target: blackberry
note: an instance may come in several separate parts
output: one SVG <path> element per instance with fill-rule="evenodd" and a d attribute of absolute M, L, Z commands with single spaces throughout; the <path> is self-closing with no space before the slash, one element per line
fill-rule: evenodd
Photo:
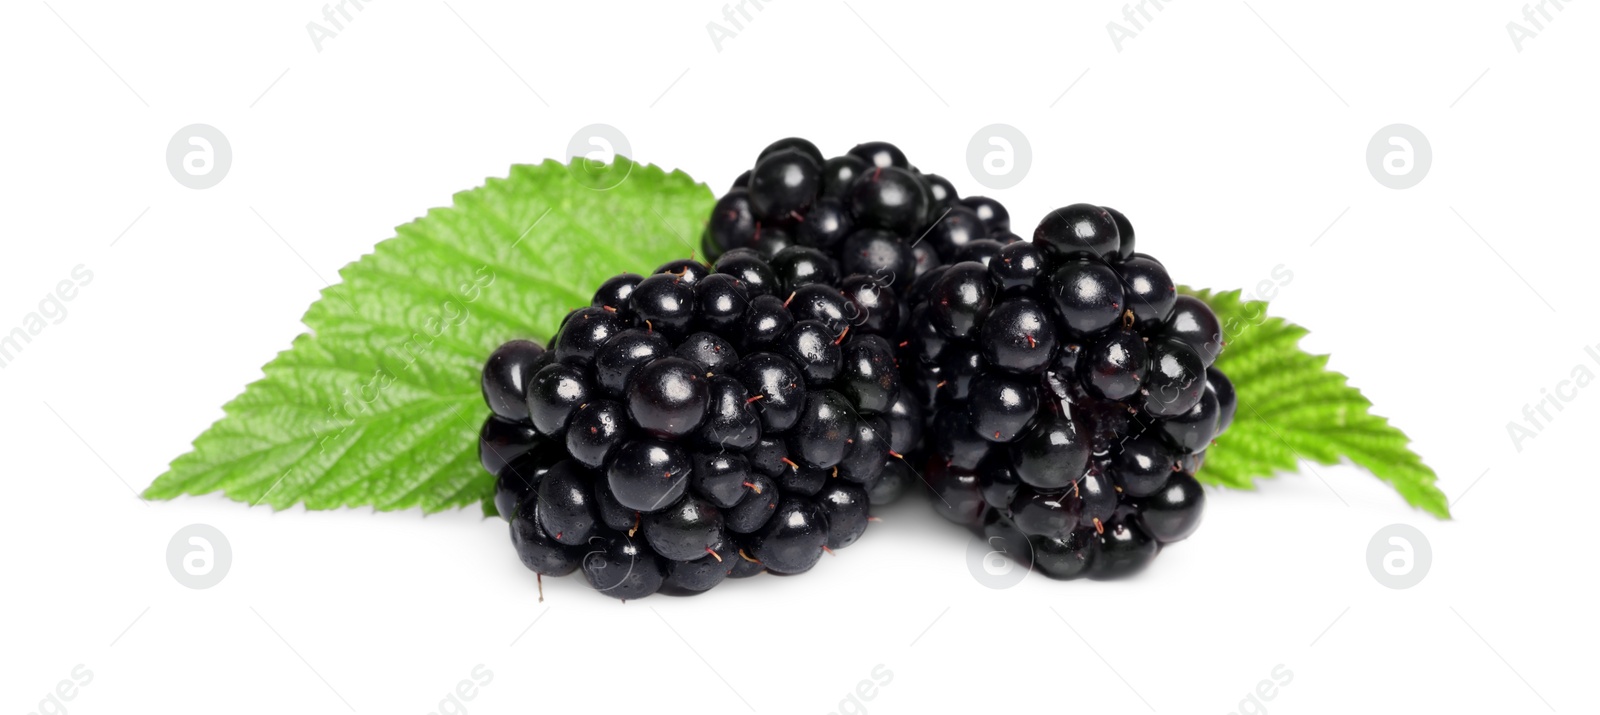
<path fill-rule="evenodd" d="M 984 196 L 960 198 L 951 182 L 937 175 L 920 173 L 896 145 L 879 141 L 860 143 L 842 155 L 827 158 L 809 141 L 794 137 L 776 140 L 757 155 L 754 167 L 718 200 L 710 215 L 700 246 L 711 261 L 740 248 L 752 249 L 780 266 L 779 273 L 792 272 L 795 263 L 808 270 L 820 270 L 811 253 L 779 255 L 794 246 L 816 249 L 835 263 L 837 276 L 863 275 L 898 295 L 904 295 L 913 279 L 940 265 L 965 260 L 994 261 L 1002 247 L 1019 239 L 1009 233 L 1009 214 L 1001 204 Z"/>
<path fill-rule="evenodd" d="M 902 363 L 906 390 L 933 419 L 926 458 L 935 508 L 946 517 L 1008 544 L 1007 551 L 1050 578 L 1122 578 L 1143 570 L 1164 545 L 1190 537 L 1200 521 L 1205 494 L 1194 477 L 1212 440 L 1229 427 L 1237 405 L 1233 385 L 1212 363 L 1224 345 L 1220 321 L 1201 300 L 1179 294 L 1161 262 L 1134 251 L 1133 227 L 1119 211 L 1078 203 L 1048 213 L 1028 241 L 1005 242 L 1010 217 L 987 198 L 969 197 L 948 210 L 958 220 L 929 234 L 944 263 L 920 276 L 906 294 L 911 318 Z M 968 228 L 989 234 L 972 239 Z"/>
<path fill-rule="evenodd" d="M 897 446 L 921 439 L 920 410 L 902 395 L 895 350 L 887 337 L 900 322 L 900 305 L 892 292 L 873 293 L 871 276 L 839 277 L 837 260 L 819 247 L 792 246 L 770 261 L 748 246 L 727 251 L 712 265 L 676 260 L 645 277 L 625 274 L 604 283 L 590 304 L 567 315 L 549 351 L 530 341 L 510 341 L 493 352 L 483 368 L 482 389 L 491 413 L 480 432 L 480 462 L 496 477 L 495 506 L 511 523 L 512 541 L 523 563 L 543 577 L 580 570 L 595 590 L 619 598 L 639 598 L 658 592 L 687 595 L 766 570 L 784 574 L 808 571 L 825 551 L 854 544 L 869 524 L 869 508 L 907 489 Z M 766 156 L 749 181 L 762 216 L 812 207 L 818 164 L 797 141 Z"/>

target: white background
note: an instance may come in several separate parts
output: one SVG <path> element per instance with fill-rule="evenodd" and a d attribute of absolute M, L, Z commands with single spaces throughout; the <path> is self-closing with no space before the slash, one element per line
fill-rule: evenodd
<path fill-rule="evenodd" d="M 721 2 L 508 3 L 377 0 L 316 49 L 305 26 L 322 18 L 322 3 L 137 3 L 18 0 L 0 8 L 1 197 L 0 331 L 11 331 L 80 263 L 95 277 L 1 374 L 1 709 L 31 713 L 81 663 L 93 680 L 44 712 L 431 712 L 479 664 L 494 674 L 464 711 L 794 713 L 1025 710 L 1140 713 L 1593 712 L 1593 516 L 1598 388 L 1582 388 L 1520 452 L 1506 426 L 1579 368 L 1600 373 L 1584 346 L 1600 346 L 1594 310 L 1596 6 L 1572 2 L 1536 31 L 1517 2 L 1409 3 L 1171 2 L 1135 31 L 1118 2 L 1010 3 L 771 2 L 717 49 L 705 26 L 724 21 Z M 1304 346 L 1332 357 L 1439 473 L 1457 520 L 1436 522 L 1354 467 L 1314 467 L 1243 492 L 1211 491 L 1203 528 L 1130 584 L 1028 580 L 1009 590 L 988 589 L 968 572 L 966 534 L 935 519 L 920 498 L 886 510 L 863 540 L 802 577 L 733 581 L 702 597 L 615 603 L 574 578 L 546 580 L 543 605 L 498 522 L 460 513 L 274 512 L 208 496 L 147 505 L 134 498 L 301 329 L 298 318 L 336 270 L 413 218 L 515 163 L 562 157 L 576 129 L 599 121 L 624 131 L 638 160 L 688 171 L 721 192 L 770 139 L 800 133 L 834 154 L 868 138 L 896 141 L 919 166 L 1006 202 L 1023 233 L 1051 206 L 1082 200 L 1118 206 L 1138 225 L 1140 243 L 1189 285 L 1251 288 L 1281 265 L 1293 274 L 1272 310 L 1314 330 Z M 1032 169 L 1014 189 L 983 191 L 965 165 L 968 139 L 991 122 L 1016 126 L 1032 144 Z M 164 149 L 178 128 L 199 122 L 221 129 L 235 154 L 228 175 L 211 190 L 185 189 L 167 171 Z M 232 543 L 233 568 L 216 588 L 188 590 L 167 573 L 167 540 L 190 523 L 213 524 Z M 1432 545 L 1433 567 L 1417 587 L 1391 591 L 1368 574 L 1367 541 L 1391 523 L 1414 524 Z M 1368 140 L 1393 122 L 1421 129 L 1433 149 L 1429 174 L 1406 191 L 1382 187 L 1366 166 Z M 870 700 L 845 701 L 879 664 L 894 675 Z M 1294 676 L 1268 700 L 1244 700 L 1280 665 Z M 1517 49 L 1505 26 L 1515 20 L 1536 32 Z M 1113 20 L 1136 32 L 1116 47 L 1106 29 Z"/>

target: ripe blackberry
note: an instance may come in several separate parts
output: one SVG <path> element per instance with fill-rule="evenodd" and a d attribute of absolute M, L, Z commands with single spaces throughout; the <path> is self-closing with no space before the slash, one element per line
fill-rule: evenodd
<path fill-rule="evenodd" d="M 792 137 L 776 141 L 759 153 L 754 167 L 717 201 L 702 237 L 702 251 L 713 260 L 734 249 L 751 248 L 782 267 L 800 259 L 797 253 L 779 259 L 780 253 L 795 246 L 817 249 L 837 264 L 837 276 L 863 275 L 902 296 L 915 278 L 940 265 L 968 259 L 994 260 L 1002 246 L 1018 239 L 1009 232 L 1009 215 L 1001 204 L 984 196 L 960 198 L 951 182 L 937 175 L 920 173 L 899 148 L 886 142 L 864 142 L 841 155 L 826 159 L 812 142 Z"/>
<path fill-rule="evenodd" d="M 618 598 L 640 598 L 656 592 L 691 594 L 765 570 L 794 574 L 810 569 L 826 550 L 850 546 L 868 526 L 868 508 L 906 489 L 896 446 L 920 439 L 920 411 L 902 395 L 894 347 L 883 335 L 901 322 L 894 293 L 871 294 L 872 276 L 838 277 L 838 262 L 818 247 L 795 246 L 770 261 L 748 246 L 724 252 L 713 266 L 674 260 L 648 276 L 624 275 L 603 284 L 589 305 L 569 313 L 548 351 L 529 341 L 511 341 L 493 352 L 483 368 L 483 392 L 491 412 L 480 435 L 480 462 L 497 477 L 495 505 L 511 522 L 512 540 L 523 563 L 542 576 L 581 571 L 595 589 Z M 769 153 L 750 179 L 763 216 L 781 210 L 800 212 L 812 204 L 817 164 L 798 142 Z"/>
<path fill-rule="evenodd" d="M 1224 344 L 1220 321 L 1202 301 L 1178 294 L 1163 264 L 1133 250 L 1133 227 L 1119 211 L 1080 203 L 1052 211 L 1040 222 L 1030 242 L 967 238 L 962 231 L 975 221 L 993 235 L 1009 221 L 1003 209 L 985 199 L 968 198 L 951 211 L 958 225 L 935 230 L 935 245 L 954 262 L 930 270 L 909 289 L 911 324 L 902 366 L 909 389 L 934 418 L 929 439 L 928 472 L 936 509 L 948 518 L 1010 544 L 1007 550 L 1051 578 L 1121 578 L 1144 569 L 1163 545 L 1186 538 L 1198 527 L 1205 495 L 1192 473 L 1203 463 L 1204 450 L 1230 423 L 1237 405 L 1233 386 L 1212 364 Z"/>

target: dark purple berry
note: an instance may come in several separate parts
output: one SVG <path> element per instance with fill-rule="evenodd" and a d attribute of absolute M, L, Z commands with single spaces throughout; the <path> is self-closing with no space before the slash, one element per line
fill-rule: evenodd
<path fill-rule="evenodd" d="M 548 436 L 560 435 L 578 406 L 590 401 L 593 390 L 581 369 L 567 364 L 555 363 L 545 366 L 536 373 L 530 386 L 528 399 L 530 418 L 535 428 L 542 434 Z"/>
<path fill-rule="evenodd" d="M 961 402 L 969 399 L 972 381 L 986 370 L 981 350 L 976 344 L 964 341 L 949 346 L 942 351 L 937 364 L 938 370 L 938 381 L 934 386 L 941 403 L 948 404 Z"/>
<path fill-rule="evenodd" d="M 576 310 L 570 314 L 555 340 L 555 358 L 562 363 L 585 366 L 591 363 L 595 354 L 608 339 L 627 328 L 627 322 L 614 312 L 591 306 Z"/>
<path fill-rule="evenodd" d="M 1174 474 L 1164 487 L 1140 502 L 1139 519 L 1146 532 L 1163 544 L 1174 542 L 1187 538 L 1198 528 L 1205 502 L 1205 491 L 1192 475 L 1180 471 Z"/>
<path fill-rule="evenodd" d="M 668 355 L 670 351 L 670 342 L 659 333 L 633 328 L 622 331 L 608 339 L 597 352 L 594 359 L 593 372 L 600 391 L 609 396 L 621 398 L 629 376 L 639 366 Z"/>
<path fill-rule="evenodd" d="M 816 284 L 810 284 L 798 287 L 787 299 L 789 311 L 795 321 L 812 320 L 820 321 L 837 335 L 841 334 L 849 324 L 848 302 L 838 288 Z"/>
<path fill-rule="evenodd" d="M 979 465 L 977 472 L 980 483 L 982 496 L 986 504 L 993 509 L 1006 510 L 1012 502 L 1022 485 L 1008 456 L 1003 452 L 994 452 Z"/>
<path fill-rule="evenodd" d="M 1057 345 L 1056 325 L 1043 306 L 1027 297 L 999 301 L 982 324 L 978 338 L 984 357 L 991 366 L 1019 373 L 1036 373 L 1044 370 L 1052 362 Z"/>
<path fill-rule="evenodd" d="M 868 167 L 876 167 L 881 168 L 896 167 L 902 169 L 910 168 L 909 162 L 905 154 L 896 146 L 887 142 L 877 141 L 872 141 L 859 144 L 849 150 L 848 154 L 863 160 Z"/>
<path fill-rule="evenodd" d="M 1029 537 L 1034 570 L 1052 579 L 1063 580 L 1075 579 L 1086 575 L 1093 563 L 1095 532 L 1089 529 L 1079 529 L 1060 537 Z"/>
<path fill-rule="evenodd" d="M 1118 229 L 1119 243 L 1117 255 L 1121 260 L 1126 260 L 1132 257 L 1135 251 L 1135 233 L 1130 221 L 1120 212 L 1110 207 L 1102 207 L 1112 218 Z"/>
<path fill-rule="evenodd" d="M 925 189 L 915 176 L 905 169 L 890 166 L 870 169 L 854 180 L 848 195 L 848 205 L 857 226 L 884 229 L 903 236 L 910 236 L 922 226 L 928 210 L 929 199 Z"/>
<path fill-rule="evenodd" d="M 987 508 L 982 496 L 978 476 L 971 470 L 935 463 L 929 466 L 927 477 L 927 486 L 933 492 L 932 505 L 937 513 L 956 524 L 972 527 L 980 526 Z"/>
<path fill-rule="evenodd" d="M 530 423 L 509 421 L 497 416 L 492 415 L 482 424 L 478 449 L 480 463 L 488 473 L 498 476 L 508 464 L 524 454 L 539 447 L 544 440 Z"/>
<path fill-rule="evenodd" d="M 855 227 L 848 211 L 839 199 L 830 197 L 817 200 L 795 227 L 795 236 L 801 245 L 830 250 L 852 232 Z"/>
<path fill-rule="evenodd" d="M 1168 418 L 1159 422 L 1159 429 L 1169 442 L 1181 452 L 1187 454 L 1203 451 L 1217 434 L 1220 406 L 1216 393 L 1209 389 L 1205 389 L 1200 400 L 1188 411 Z"/>
<path fill-rule="evenodd" d="M 1218 435 L 1226 431 L 1231 425 L 1237 409 L 1237 398 L 1233 384 L 1221 370 L 1212 366 L 1207 368 L 1207 385 L 1216 394 L 1219 405 L 1218 421 L 1216 430 Z"/>
<path fill-rule="evenodd" d="M 1134 312 L 1137 328 L 1158 327 L 1168 319 L 1177 299 L 1174 283 L 1163 266 L 1157 262 L 1146 257 L 1131 257 L 1116 267 L 1125 287 L 1125 295 L 1128 308 Z"/>
<path fill-rule="evenodd" d="M 1041 222 L 1035 230 L 1033 241 L 1050 262 L 1058 264 L 1081 257 L 1104 258 L 1115 255 L 1119 247 L 1119 234 L 1114 218 L 1103 208 L 1088 204 L 1074 204 L 1051 211 Z"/>
<path fill-rule="evenodd" d="M 955 470 L 969 472 L 977 469 L 990 452 L 992 443 L 979 435 L 973 425 L 969 411 L 961 409 L 951 409 L 936 412 L 929 437 L 930 446 L 936 454 L 943 457 L 943 462 Z"/>
<path fill-rule="evenodd" d="M 1187 343 L 1174 338 L 1152 339 L 1147 345 L 1149 352 L 1149 369 L 1144 388 L 1144 407 L 1147 412 L 1158 417 L 1173 417 L 1189 411 L 1200 401 L 1205 383 L 1205 367 L 1201 359 Z"/>
<path fill-rule="evenodd" d="M 815 496 L 829 480 L 832 473 L 832 468 L 821 468 L 802 465 L 797 469 L 789 469 L 777 477 L 781 492 L 785 494 L 796 494 L 804 496 Z"/>
<path fill-rule="evenodd" d="M 677 561 L 690 561 L 713 553 L 713 547 L 723 542 L 723 518 L 721 513 L 712 503 L 693 494 L 687 494 L 665 509 L 643 515 L 641 522 L 641 530 L 649 546 L 662 557 Z"/>
<path fill-rule="evenodd" d="M 677 259 L 663 264 L 654 270 L 652 274 L 670 275 L 691 286 L 697 285 L 699 281 L 710 275 L 712 271 L 708 265 L 695 259 Z"/>
<path fill-rule="evenodd" d="M 1117 518 L 1105 525 L 1103 531 L 1095 534 L 1094 543 L 1096 552 L 1088 573 L 1089 577 L 1096 580 L 1109 580 L 1130 577 L 1142 571 L 1155 558 L 1160 545 L 1139 526 L 1132 516 Z"/>
<path fill-rule="evenodd" d="M 949 338 L 958 339 L 973 337 L 980 323 L 987 315 L 992 306 L 993 288 L 984 265 L 974 263 L 963 263 L 954 265 L 944 272 L 933 287 L 929 297 L 929 318 L 940 333 Z"/>
<path fill-rule="evenodd" d="M 778 352 L 792 361 L 798 366 L 809 384 L 822 385 L 832 381 L 839 372 L 842 359 L 841 350 L 836 340 L 836 335 L 823 323 L 813 320 L 805 320 L 797 323 L 775 344 Z"/>
<path fill-rule="evenodd" d="M 984 238 L 969 242 L 955 253 L 953 260 L 958 263 L 963 262 L 978 262 L 986 267 L 998 259 L 1005 245 L 991 238 Z"/>
<path fill-rule="evenodd" d="M 806 209 L 816 197 L 820 186 L 820 163 L 801 151 L 781 151 L 769 155 L 759 161 L 753 169 L 748 188 L 752 213 L 763 224 L 785 219 Z"/>
<path fill-rule="evenodd" d="M 720 334 L 727 334 L 737 330 L 742 323 L 750 299 L 736 277 L 721 272 L 707 277 L 697 283 L 694 288 L 698 323 L 699 327 Z"/>
<path fill-rule="evenodd" d="M 481 388 L 486 403 L 494 414 L 506 420 L 515 422 L 529 420 L 527 401 L 528 388 L 536 371 L 543 365 L 545 350 L 539 344 L 525 340 L 512 340 L 498 347 L 487 360 L 482 371 Z"/>
<path fill-rule="evenodd" d="M 709 393 L 705 379 L 697 366 L 691 361 L 676 357 L 666 357 L 647 364 L 635 370 L 629 380 L 626 394 L 628 414 L 639 428 L 660 439 L 677 439 L 694 432 L 703 422 L 709 402 Z"/>
<path fill-rule="evenodd" d="M 735 562 L 740 560 L 733 542 L 725 539 L 698 558 L 687 561 L 666 561 L 665 576 L 660 593 L 677 596 L 691 596 L 706 592 L 728 578 Z"/>
<path fill-rule="evenodd" d="M 607 484 L 619 503 L 627 508 L 646 513 L 662 508 L 682 495 L 686 488 L 691 467 L 688 457 L 680 447 L 672 443 L 649 440 L 631 440 L 618 447 L 607 470 Z"/>
<path fill-rule="evenodd" d="M 731 367 L 739 358 L 737 351 L 729 341 L 716 334 L 707 332 L 699 332 L 690 335 L 680 344 L 674 353 L 678 357 L 689 360 L 697 365 L 704 374 L 711 375 L 721 374 Z"/>
<path fill-rule="evenodd" d="M 802 464 L 817 469 L 830 469 L 843 460 L 850 439 L 854 436 L 858 417 L 848 400 L 833 390 L 812 391 L 807 395 L 798 420 L 788 435 L 789 453 Z"/>
<path fill-rule="evenodd" d="M 789 458 L 787 446 L 783 438 L 776 434 L 764 436 L 746 451 L 747 458 L 753 468 L 760 472 L 769 476 L 775 477 L 789 469 L 792 462 Z"/>
<path fill-rule="evenodd" d="M 917 242 L 910 247 L 912 265 L 911 278 L 920 278 L 943 264 L 936 251 L 925 242 Z"/>
<path fill-rule="evenodd" d="M 989 233 L 996 233 L 1010 230 L 1009 213 L 1001 203 L 991 198 L 983 196 L 970 196 L 960 199 L 959 203 L 974 212 L 987 228 Z"/>
<path fill-rule="evenodd" d="M 736 505 L 725 512 L 724 516 L 726 529 L 736 533 L 745 534 L 754 532 L 766 524 L 775 512 L 780 493 L 779 485 L 773 477 L 762 473 L 755 473 L 747 486 L 745 496 Z"/>
<path fill-rule="evenodd" d="M 1012 448 L 1013 463 L 1020 481 L 1042 490 L 1056 490 L 1066 488 L 1082 478 L 1086 471 L 1090 452 L 1087 437 L 1072 419 L 1059 415 L 1041 415 L 1032 428 L 1020 438 Z"/>
<path fill-rule="evenodd" d="M 630 304 L 638 321 L 643 323 L 647 331 L 661 333 L 669 339 L 679 339 L 689 333 L 696 307 L 695 292 L 692 285 L 676 276 L 664 274 L 654 274 L 641 281 L 630 297 Z"/>
<path fill-rule="evenodd" d="M 729 251 L 716 260 L 715 268 L 716 272 L 730 275 L 737 279 L 749 298 L 775 294 L 778 289 L 777 278 L 769 264 L 753 249 Z"/>
<path fill-rule="evenodd" d="M 743 188 L 735 188 L 718 200 L 712 211 L 707 227 L 707 242 L 719 250 L 717 255 L 738 248 L 753 247 L 757 229 L 756 219 L 752 213 L 748 191 Z"/>
<path fill-rule="evenodd" d="M 723 452 L 703 452 L 692 455 L 693 470 L 690 480 L 691 489 L 717 507 L 723 509 L 730 509 L 741 501 L 749 490 L 748 484 L 753 477 L 749 463 L 742 454 Z"/>
<path fill-rule="evenodd" d="M 574 414 L 566 433 L 566 448 L 573 458 L 591 468 L 601 468 L 613 449 L 628 437 L 628 413 L 620 403 L 609 400 L 594 400 L 580 407 Z"/>
<path fill-rule="evenodd" d="M 821 557 L 829 535 L 827 514 L 822 507 L 810 498 L 794 495 L 784 495 L 779 499 L 774 513 L 761 530 L 750 539 L 751 555 L 767 569 L 777 573 L 794 574 L 809 570 Z"/>
<path fill-rule="evenodd" d="M 582 548 L 564 545 L 551 537 L 539 523 L 537 518 L 538 502 L 536 498 L 530 498 L 523 501 L 510 520 L 511 539 L 519 558 L 526 567 L 542 575 L 563 576 L 576 570 L 584 552 Z"/>
<path fill-rule="evenodd" d="M 554 466 L 541 480 L 537 489 L 538 501 L 538 520 L 549 535 L 559 543 L 574 546 L 584 544 L 599 528 L 599 516 L 594 498 L 591 474 L 575 461 L 565 461 Z"/>
<path fill-rule="evenodd" d="M 629 300 L 635 287 L 643 280 L 643 276 L 633 273 L 623 273 L 606 280 L 596 291 L 590 304 L 596 307 L 609 308 L 625 318 L 632 318 L 631 307 Z"/>
<path fill-rule="evenodd" d="M 1120 319 L 1125 308 L 1123 287 L 1120 280 L 1109 267 L 1096 261 L 1072 261 L 1061 265 L 1050 278 L 1049 291 L 1058 313 L 1069 329 L 1079 334 L 1094 333 L 1111 325 Z"/>
<path fill-rule="evenodd" d="M 865 531 L 869 522 L 869 500 L 866 492 L 861 486 L 838 480 L 831 480 L 815 498 L 826 516 L 827 534 L 826 546 L 831 549 L 841 549 L 854 543 Z"/>
<path fill-rule="evenodd" d="M 897 336 L 900 325 L 900 303 L 895 292 L 886 279 L 861 274 L 848 276 L 841 283 L 841 293 L 848 302 L 847 316 L 852 332 L 878 334 L 887 337 Z"/>
<path fill-rule="evenodd" d="M 760 437 L 761 427 L 756 408 L 752 405 L 747 390 L 734 378 L 724 375 L 718 375 L 707 378 L 708 407 L 705 419 L 697 433 L 701 443 L 721 449 L 744 450 L 754 445 Z"/>
<path fill-rule="evenodd" d="M 881 335 L 862 334 L 852 336 L 844 342 L 841 353 L 842 363 L 836 381 L 837 387 L 861 413 L 874 414 L 888 410 L 897 399 L 900 388 L 900 375 L 895 362 L 895 351 Z"/>
<path fill-rule="evenodd" d="M 805 377 L 793 362 L 777 354 L 761 352 L 747 355 L 729 372 L 749 393 L 754 402 L 764 430 L 775 433 L 787 430 L 798 420 L 805 396 Z"/>
<path fill-rule="evenodd" d="M 1001 374 L 982 374 L 972 381 L 968 404 L 972 426 L 980 437 L 994 442 L 1011 443 L 1030 425 L 1039 407 L 1038 390 L 1033 383 Z"/>
<path fill-rule="evenodd" d="M 884 230 L 867 228 L 855 231 L 847 237 L 840 248 L 841 270 L 846 275 L 865 275 L 894 286 L 912 278 L 914 257 L 912 249 L 894 234 Z"/>
<path fill-rule="evenodd" d="M 1216 315 L 1204 302 L 1192 296 L 1178 296 L 1164 330 L 1165 335 L 1181 340 L 1190 346 L 1200 358 L 1204 366 L 1209 367 L 1221 352 L 1224 344 L 1222 328 Z"/>
<path fill-rule="evenodd" d="M 665 579 L 665 568 L 661 559 L 645 544 L 642 535 L 629 536 L 625 533 L 611 533 L 597 537 L 586 547 L 588 551 L 581 560 L 584 574 L 591 587 L 603 594 L 623 600 L 643 598 L 659 591 Z"/>
<path fill-rule="evenodd" d="M 823 164 L 821 175 L 821 195 L 832 199 L 843 199 L 856 179 L 871 168 L 872 164 L 860 157 L 852 155 L 845 155 L 828 159 Z"/>
<path fill-rule="evenodd" d="M 891 451 L 892 429 L 887 422 L 878 417 L 861 417 L 857 422 L 854 432 L 846 447 L 845 456 L 838 466 L 840 477 L 859 484 L 872 484 L 880 477 Z"/>
<path fill-rule="evenodd" d="M 922 440 L 923 422 L 923 411 L 919 403 L 914 399 L 909 390 L 902 390 L 900 395 L 887 412 L 882 413 L 890 428 L 890 449 L 901 454 L 909 453 L 919 446 Z"/>
<path fill-rule="evenodd" d="M 626 507 L 619 502 L 606 481 L 597 479 L 594 484 L 594 495 L 597 508 L 602 523 L 606 528 L 616 531 L 627 531 L 634 530 L 639 526 L 640 514 L 637 510 Z"/>
<path fill-rule="evenodd" d="M 785 304 L 785 300 L 771 295 L 764 295 L 752 299 L 746 311 L 742 332 L 737 337 L 742 341 L 743 349 L 748 352 L 771 348 L 779 338 L 787 333 L 795 322 L 795 318 Z"/>
<path fill-rule="evenodd" d="M 1112 329 L 1090 339 L 1076 363 L 1082 386 L 1092 395 L 1110 400 L 1124 400 L 1138 392 L 1146 375 L 1148 366 L 1148 352 L 1143 338 L 1132 330 Z"/>
<path fill-rule="evenodd" d="M 940 176 L 935 174 L 923 174 L 921 177 L 926 187 L 930 201 L 930 212 L 932 216 L 938 216 L 947 208 L 958 204 L 959 197 L 952 183 Z"/>
<path fill-rule="evenodd" d="M 1110 471 L 1115 483 L 1128 497 L 1143 497 L 1154 493 L 1163 486 L 1170 477 L 1177 460 L 1177 454 L 1153 433 L 1146 433 L 1135 437 L 1128 438 L 1120 442 L 1110 464 Z"/>
<path fill-rule="evenodd" d="M 779 253 L 771 260 L 770 264 L 778 280 L 780 295 L 785 295 L 804 285 L 811 284 L 837 285 L 839 269 L 830 258 L 819 249 L 803 246 L 792 246 Z"/>
<path fill-rule="evenodd" d="M 892 503 L 911 490 L 913 484 L 921 481 L 915 472 L 903 459 L 893 458 L 886 461 L 884 470 L 877 481 L 868 487 L 869 502 L 874 506 Z"/>
<path fill-rule="evenodd" d="M 927 231 L 924 239 L 938 254 L 941 260 L 948 263 L 957 261 L 957 255 L 969 244 L 987 236 L 989 230 L 975 211 L 962 206 L 955 206 L 945 211 Z"/>
<path fill-rule="evenodd" d="M 808 140 L 798 137 L 786 137 L 770 144 L 758 154 L 757 163 L 769 156 L 784 151 L 795 151 L 811 158 L 816 164 L 821 165 L 824 159 L 822 154 L 815 144 Z"/>

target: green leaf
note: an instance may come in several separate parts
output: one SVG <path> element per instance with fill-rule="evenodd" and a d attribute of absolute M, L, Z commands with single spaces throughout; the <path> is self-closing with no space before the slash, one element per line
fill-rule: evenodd
<path fill-rule="evenodd" d="M 665 261 L 691 256 L 714 199 L 708 188 L 681 174 L 619 158 L 611 165 L 546 163 L 514 166 L 508 177 L 456 195 L 452 207 L 433 210 L 340 271 L 343 282 L 326 289 L 302 319 L 309 330 L 263 368 L 265 376 L 224 407 L 225 417 L 205 431 L 144 493 L 150 500 L 220 491 L 232 499 L 281 509 L 300 502 L 310 509 L 368 506 L 388 510 L 418 507 L 430 512 L 485 502 L 490 514 L 493 482 L 476 457 L 477 434 L 486 413 L 478 387 L 482 362 L 497 345 L 512 338 L 548 339 L 568 310 L 588 304 L 593 290 L 608 277 L 623 271 L 647 272 Z"/>
<path fill-rule="evenodd" d="M 1210 304 L 1222 323 L 1227 346 L 1215 364 L 1235 385 L 1239 406 L 1232 427 L 1207 450 L 1204 466 L 1196 476 L 1201 482 L 1242 489 L 1253 488 L 1255 479 L 1295 470 L 1301 460 L 1329 466 L 1347 458 L 1389 484 L 1409 503 L 1440 518 L 1450 518 L 1446 497 L 1435 487 L 1436 475 L 1409 447 L 1409 438 L 1383 418 L 1370 414 L 1371 403 L 1339 373 L 1326 370 L 1328 356 L 1305 353 L 1297 345 L 1308 330 L 1266 314 L 1267 303 L 1241 300 L 1239 290 L 1218 293 L 1185 288 L 1181 290 Z"/>

